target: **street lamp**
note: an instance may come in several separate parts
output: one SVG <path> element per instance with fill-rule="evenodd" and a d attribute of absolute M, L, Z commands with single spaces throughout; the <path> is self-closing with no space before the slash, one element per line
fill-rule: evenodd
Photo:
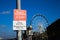
<path fill-rule="evenodd" d="M 32 27 L 30 24 L 29 30 L 29 34 L 27 35 L 29 35 L 28 40 L 32 40 L 32 34 L 33 36 Z"/>

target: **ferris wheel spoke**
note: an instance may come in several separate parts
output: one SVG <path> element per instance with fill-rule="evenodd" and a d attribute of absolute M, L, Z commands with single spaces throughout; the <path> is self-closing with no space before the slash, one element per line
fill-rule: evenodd
<path fill-rule="evenodd" d="M 45 31 L 46 28 L 48 23 L 46 19 L 43 15 L 37 15 L 33 16 L 31 23 L 32 27 L 33 27 L 33 31 L 36 32 L 41 32 L 41 33 Z"/>

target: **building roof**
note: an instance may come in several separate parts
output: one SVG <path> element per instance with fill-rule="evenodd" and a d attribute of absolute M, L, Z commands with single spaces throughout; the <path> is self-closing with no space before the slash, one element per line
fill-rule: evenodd
<path fill-rule="evenodd" d="M 60 19 L 57 19 L 57 20 L 52 23 L 52 24 L 47 27 L 47 30 L 49 28 L 50 29 L 56 27 L 56 28 L 60 26 Z"/>

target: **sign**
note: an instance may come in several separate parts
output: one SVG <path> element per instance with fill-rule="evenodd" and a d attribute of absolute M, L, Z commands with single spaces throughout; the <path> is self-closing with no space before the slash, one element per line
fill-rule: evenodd
<path fill-rule="evenodd" d="M 22 10 L 16 9 L 14 11 L 14 15 L 13 26 L 13 30 L 26 30 L 26 10 Z"/>

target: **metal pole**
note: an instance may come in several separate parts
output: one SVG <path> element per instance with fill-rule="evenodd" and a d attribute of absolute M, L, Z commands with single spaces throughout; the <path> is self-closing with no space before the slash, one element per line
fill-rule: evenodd
<path fill-rule="evenodd" d="M 21 0 L 16 0 L 16 8 L 20 10 L 21 10 Z M 19 29 L 17 33 L 18 35 L 18 40 L 22 40 L 22 31 L 20 30 Z"/>
<path fill-rule="evenodd" d="M 21 10 L 21 0 L 17 0 L 17 8 Z"/>

